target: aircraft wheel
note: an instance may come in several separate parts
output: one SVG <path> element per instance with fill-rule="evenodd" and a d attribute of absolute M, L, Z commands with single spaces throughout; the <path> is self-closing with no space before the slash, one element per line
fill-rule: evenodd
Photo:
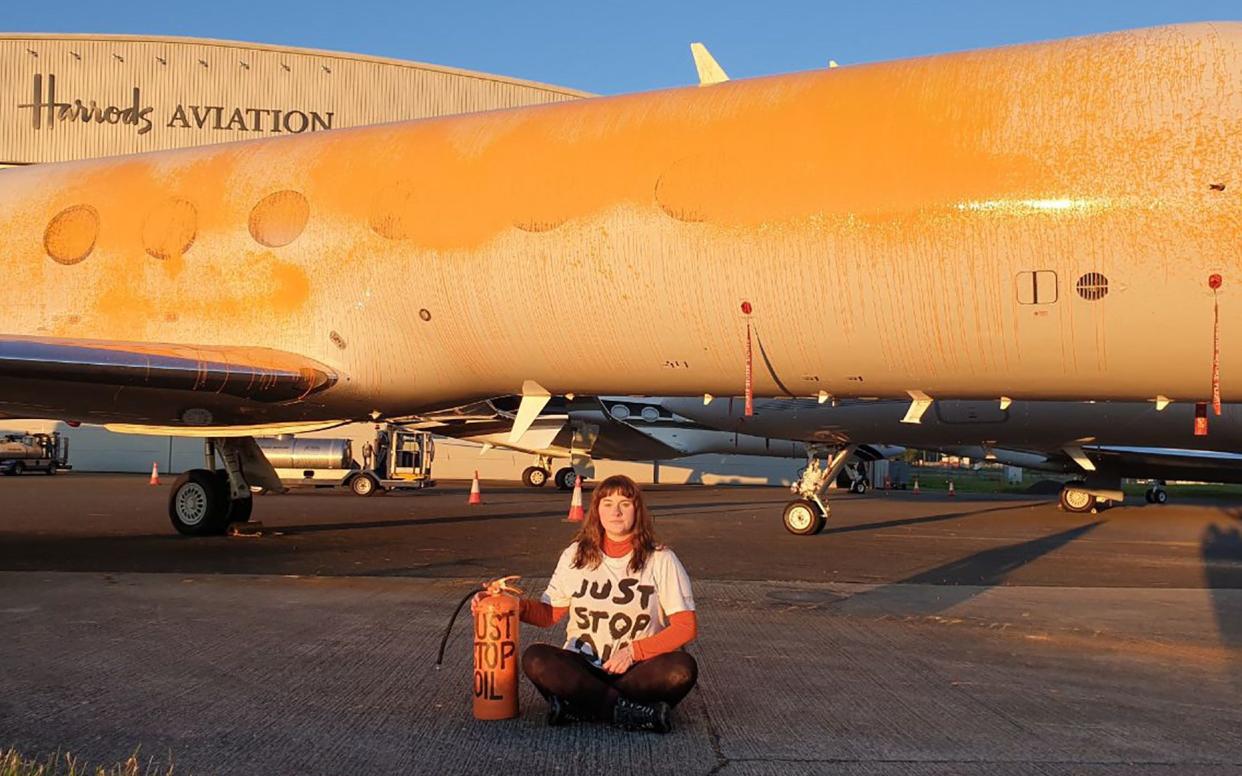
<path fill-rule="evenodd" d="M 55 475 L 57 467 L 56 463 L 54 462 L 50 464 L 46 470 L 45 469 L 45 474 L 50 476 Z"/>
<path fill-rule="evenodd" d="M 850 492 L 857 494 L 865 494 L 868 490 L 868 483 L 864 480 L 860 479 L 850 484 Z"/>
<path fill-rule="evenodd" d="M 1072 487 L 1064 487 L 1060 494 L 1060 505 L 1066 512 L 1081 513 L 1091 512 L 1096 509 L 1096 497 L 1084 490 Z"/>
<path fill-rule="evenodd" d="M 550 475 L 547 470 L 537 466 L 530 466 L 525 469 L 522 474 L 522 480 L 525 485 L 529 487 L 543 487 L 546 483 Z"/>
<path fill-rule="evenodd" d="M 214 472 L 203 469 L 192 469 L 181 475 L 174 483 L 169 498 L 169 516 L 174 528 L 183 535 L 196 536 L 207 536 L 221 533 L 227 525 L 226 519 L 230 510 L 230 505 Z"/>
<path fill-rule="evenodd" d="M 826 518 L 817 504 L 807 499 L 798 499 L 787 504 L 783 516 L 784 525 L 787 531 L 796 535 L 804 536 L 817 534 L 822 531 L 826 523 Z"/>
<path fill-rule="evenodd" d="M 378 489 L 376 481 L 369 474 L 361 474 L 354 477 L 350 482 L 349 486 L 351 491 L 357 496 L 368 497 L 373 495 Z"/>
<path fill-rule="evenodd" d="M 577 476 L 573 467 L 563 467 L 557 471 L 554 480 L 557 487 L 561 490 L 570 490 L 574 487 Z"/>
<path fill-rule="evenodd" d="M 1163 488 L 1156 488 L 1151 491 L 1151 503 L 1162 504 L 1167 503 L 1168 498 L 1167 493 Z"/>
<path fill-rule="evenodd" d="M 20 461 L 14 463 L 10 471 L 12 475 L 17 476 L 23 474 L 24 470 L 24 464 Z"/>

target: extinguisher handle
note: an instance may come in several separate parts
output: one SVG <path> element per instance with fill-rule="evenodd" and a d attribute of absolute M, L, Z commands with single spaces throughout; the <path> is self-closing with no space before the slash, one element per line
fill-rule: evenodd
<path fill-rule="evenodd" d="M 524 591 L 510 582 L 522 579 L 520 575 L 509 575 L 489 582 L 486 586 L 487 592 L 492 595 L 503 593 L 509 593 L 520 597 Z"/>

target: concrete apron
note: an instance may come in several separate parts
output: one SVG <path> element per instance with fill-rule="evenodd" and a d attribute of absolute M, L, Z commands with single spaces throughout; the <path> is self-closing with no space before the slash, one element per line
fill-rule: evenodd
<path fill-rule="evenodd" d="M 67 750 L 95 764 L 121 761 L 135 750 L 182 773 L 737 773 L 1237 773 L 1242 763 L 1242 591 L 832 584 L 697 581 L 701 636 L 691 650 L 700 663 L 700 684 L 676 712 L 672 735 L 625 733 L 597 723 L 547 729 L 542 698 L 524 681 L 520 719 L 479 723 L 470 716 L 471 651 L 468 621 L 458 623 L 441 671 L 433 667 L 441 632 L 455 602 L 474 581 L 381 578 L 0 572 L 0 743 L 33 755 Z M 559 641 L 559 633 L 523 627 L 522 642 Z"/>

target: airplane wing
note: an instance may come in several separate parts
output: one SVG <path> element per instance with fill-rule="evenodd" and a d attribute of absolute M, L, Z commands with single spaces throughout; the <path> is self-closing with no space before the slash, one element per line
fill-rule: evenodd
<path fill-rule="evenodd" d="M 249 426 L 296 421 L 329 420 L 313 397 L 338 382 L 334 370 L 302 356 L 266 348 L 202 346 L 0 335 L 0 414 L 16 417 L 53 417 L 95 423 L 114 423 L 177 428 L 237 425 Z"/>
<path fill-rule="evenodd" d="M 1086 452 L 1097 461 L 1097 465 L 1114 466 L 1127 478 L 1199 481 L 1229 483 L 1242 483 L 1242 454 L 1220 451 L 1122 446 L 1101 446 L 1086 448 Z"/>

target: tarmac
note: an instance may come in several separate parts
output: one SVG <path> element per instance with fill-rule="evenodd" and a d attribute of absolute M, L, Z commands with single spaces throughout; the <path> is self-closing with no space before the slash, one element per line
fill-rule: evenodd
<path fill-rule="evenodd" d="M 451 608 L 471 586 L 488 577 L 519 573 L 537 593 L 576 526 L 565 522 L 569 494 L 484 482 L 484 506 L 466 506 L 466 483 L 444 484 L 430 492 L 362 498 L 328 491 L 259 497 L 260 537 L 189 539 L 174 535 L 165 512 L 169 486 L 148 487 L 142 477 L 73 474 L 0 479 L 0 749 L 13 746 L 31 757 L 66 750 L 93 764 L 117 763 L 133 752 L 182 774 L 496 773 L 879 774 L 1235 774 L 1242 766 L 1242 505 L 1202 501 L 1128 506 L 1085 515 L 1063 514 L 1048 498 L 835 493 L 829 527 L 815 538 L 787 535 L 779 521 L 788 493 L 778 488 L 674 486 L 648 489 L 660 536 L 679 554 L 694 580 L 701 634 L 690 650 L 700 664 L 700 684 L 676 711 L 670 735 L 627 733 L 597 723 L 547 728 L 542 700 L 525 684 L 519 719 L 480 723 L 470 716 L 470 635 L 459 621 L 440 671 L 433 666 Z M 522 642 L 559 641 L 558 633 L 523 626 Z"/>

